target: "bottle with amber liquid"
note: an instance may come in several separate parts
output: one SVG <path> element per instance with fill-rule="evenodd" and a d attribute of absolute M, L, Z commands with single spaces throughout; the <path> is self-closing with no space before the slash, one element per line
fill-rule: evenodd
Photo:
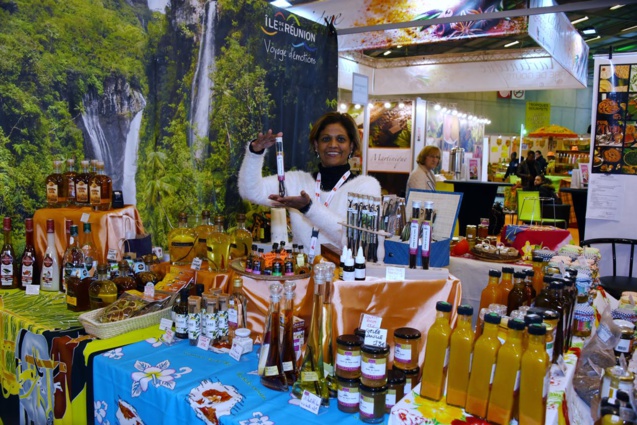
<path fill-rule="evenodd" d="M 261 383 L 268 388 L 279 391 L 287 391 L 288 387 L 287 379 L 283 369 L 280 346 L 280 301 L 283 287 L 280 283 L 276 282 L 269 285 L 270 293 L 270 304 L 264 329 L 263 348 L 260 354 L 260 358 L 259 362 L 261 363 L 261 356 L 265 356 L 264 358 L 263 369 L 259 372 Z"/>
<path fill-rule="evenodd" d="M 195 233 L 193 229 L 189 228 L 188 223 L 188 217 L 185 212 L 181 212 L 179 215 L 178 227 L 170 231 L 168 235 L 168 244 L 171 264 L 176 265 L 186 265 L 191 264 L 195 256 Z"/>
<path fill-rule="evenodd" d="M 483 290 L 481 294 L 480 305 L 480 309 L 484 308 L 488 308 L 490 304 L 498 303 L 499 297 L 499 279 L 501 275 L 500 270 L 491 269 L 488 273 L 489 277 L 488 284 Z"/>
<path fill-rule="evenodd" d="M 79 281 L 88 275 L 85 266 L 84 255 L 79 243 L 78 230 L 78 225 L 70 225 L 69 241 L 63 257 L 63 287 L 65 292 L 66 292 L 70 282 L 73 281 L 75 286 L 79 285 Z M 71 299 L 67 299 L 67 304 L 75 299 L 72 296 Z"/>
<path fill-rule="evenodd" d="M 557 311 L 558 321 L 556 328 L 554 349 L 551 361 L 556 362 L 560 354 L 562 354 L 564 347 L 564 330 L 567 327 L 564 325 L 565 313 L 565 307 L 563 303 L 563 298 L 562 293 L 564 284 L 562 279 L 552 278 L 549 284 L 549 287 L 547 295 L 542 297 L 536 297 L 535 306 L 549 310 Z M 548 276 L 544 278 L 547 280 Z"/>
<path fill-rule="evenodd" d="M 80 162 L 81 166 L 81 172 L 76 176 L 75 193 L 76 198 L 75 200 L 77 206 L 89 206 L 89 186 L 91 175 L 89 168 L 89 160 L 83 160 Z"/>
<path fill-rule="evenodd" d="M 513 287 L 513 279 L 514 267 L 502 267 L 502 276 L 499 287 L 498 304 L 507 305 L 508 301 L 508 295 Z"/>
<path fill-rule="evenodd" d="M 96 174 L 90 179 L 89 188 L 89 195 L 90 205 L 97 211 L 106 211 L 110 210 L 112 195 L 112 179 L 104 173 L 104 162 L 98 161 L 96 168 Z"/>
<path fill-rule="evenodd" d="M 451 331 L 449 320 L 450 314 L 452 307 L 450 303 L 439 301 L 436 305 L 436 318 L 429 331 L 425 351 L 425 357 L 424 361 L 420 392 L 421 397 L 437 401 L 442 398 L 447 372 Z"/>
<path fill-rule="evenodd" d="M 526 300 L 524 278 L 525 280 L 525 273 L 517 270 L 514 274 L 514 283 L 513 288 L 510 292 L 508 296 L 507 305 L 507 315 L 510 315 L 512 311 L 517 310 L 521 306 L 528 305 Z"/>
<path fill-rule="evenodd" d="M 544 261 L 542 257 L 538 256 L 532 256 L 532 266 L 534 273 L 532 283 L 537 295 L 541 292 L 544 287 Z"/>
<path fill-rule="evenodd" d="M 46 198 L 48 207 L 53 208 L 61 207 L 65 204 L 66 200 L 63 196 L 63 176 L 61 172 L 62 162 L 57 160 L 52 162 L 54 170 L 52 174 L 48 175 L 45 181 L 46 189 Z"/>
<path fill-rule="evenodd" d="M 464 407 L 466 402 L 467 389 L 471 367 L 471 354 L 473 350 L 474 338 L 474 333 L 472 329 L 472 321 L 473 307 L 469 305 L 460 305 L 457 310 L 458 316 L 458 321 L 456 326 L 451 335 L 450 342 L 448 376 L 446 400 L 447 404 L 460 407 Z"/>
<path fill-rule="evenodd" d="M 548 389 L 549 391 L 549 373 L 551 363 L 545 349 L 545 339 L 546 329 L 543 325 L 530 325 L 528 330 L 529 336 L 529 344 L 521 359 L 520 387 L 519 406 L 519 421 L 520 425 L 540 425 L 545 423 Z"/>
<path fill-rule="evenodd" d="M 195 247 L 195 256 L 203 260 L 207 260 L 207 237 L 214 231 L 214 227 L 210 220 L 211 214 L 209 210 L 203 210 L 201 214 L 201 223 L 194 229 L 196 234 L 197 240 Z"/>
<path fill-rule="evenodd" d="M 119 275 L 112 280 L 116 284 L 118 291 L 118 297 L 120 297 L 125 291 L 137 289 L 137 283 L 134 278 L 131 271 L 128 261 L 123 260 L 118 263 L 119 271 Z"/>
<path fill-rule="evenodd" d="M 530 269 L 525 270 L 524 289 L 526 303 L 525 305 L 531 306 L 536 296 L 536 292 L 533 286 L 534 270 Z"/>
<path fill-rule="evenodd" d="M 94 240 L 90 223 L 83 223 L 83 235 L 80 244 L 81 249 L 84 255 L 84 260 L 85 266 L 88 276 L 95 276 L 97 264 L 101 263 L 101 257 Z"/>
<path fill-rule="evenodd" d="M 19 270 L 19 285 L 21 289 L 26 289 L 26 285 L 39 284 L 39 266 L 36 260 L 36 253 L 34 245 L 33 226 L 33 219 L 28 217 L 25 221 L 25 229 L 26 241 L 24 250 L 21 259 Z"/>
<path fill-rule="evenodd" d="M 96 279 L 89 284 L 89 294 L 90 308 L 95 309 L 105 307 L 111 304 L 117 300 L 117 287 L 113 281 L 109 277 L 110 270 L 107 264 L 101 263 L 97 267 Z"/>
<path fill-rule="evenodd" d="M 283 331 L 281 347 L 282 366 L 287 380 L 288 385 L 292 385 L 296 382 L 298 375 L 298 371 L 296 353 L 294 349 L 293 334 L 294 302 L 296 284 L 292 281 L 286 281 L 284 287 L 284 301 L 281 316 L 281 322 Z"/>
<path fill-rule="evenodd" d="M 214 226 L 214 230 L 207 238 L 208 261 L 210 271 L 223 272 L 228 271 L 229 263 L 230 246 L 232 242 L 232 237 L 226 233 L 224 226 L 224 217 L 219 215 L 215 217 Z"/>
<path fill-rule="evenodd" d="M 66 161 L 67 165 L 67 169 L 63 176 L 62 197 L 66 199 L 65 206 L 76 206 L 76 184 L 77 174 L 75 171 L 75 160 L 71 158 Z"/>
<path fill-rule="evenodd" d="M 0 289 L 11 289 L 18 288 L 18 265 L 17 260 L 12 242 L 12 221 L 10 217 L 4 217 L 3 222 L 4 243 L 0 255 Z"/>
<path fill-rule="evenodd" d="M 230 344 L 234 338 L 236 329 L 247 327 L 247 299 L 243 291 L 243 282 L 242 278 L 238 277 L 233 280 L 233 290 L 228 299 L 228 320 L 229 340 Z"/>
<path fill-rule="evenodd" d="M 153 264 L 149 256 L 144 256 L 144 271 L 139 272 L 134 275 L 135 279 L 137 283 L 137 291 L 143 292 L 146 285 L 149 282 L 155 285 L 161 280 L 155 272 L 150 269 Z"/>
<path fill-rule="evenodd" d="M 230 252 L 230 257 L 233 258 L 247 257 L 249 255 L 253 240 L 251 232 L 247 230 L 245 225 L 246 217 L 242 212 L 236 215 L 237 226 L 231 234 L 233 247 Z"/>

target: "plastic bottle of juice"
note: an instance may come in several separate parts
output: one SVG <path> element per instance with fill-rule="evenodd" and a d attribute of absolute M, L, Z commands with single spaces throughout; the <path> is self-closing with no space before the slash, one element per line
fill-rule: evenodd
<path fill-rule="evenodd" d="M 467 399 L 465 407 L 466 412 L 478 417 L 486 418 L 489 394 L 494 375 L 496 363 L 496 357 L 501 344 L 497 336 L 499 325 L 501 318 L 497 313 L 488 313 L 484 319 L 484 327 L 483 332 L 476 342 L 474 348 L 471 372 L 467 394 Z"/>
<path fill-rule="evenodd" d="M 543 425 L 545 422 L 545 415 L 548 391 L 549 389 L 549 375 L 550 361 L 545 350 L 545 343 L 544 339 L 546 331 L 545 326 L 533 324 L 529 328 L 529 346 L 522 356 L 521 365 L 520 393 L 519 402 L 519 425 Z"/>
<path fill-rule="evenodd" d="M 498 303 L 503 305 L 507 305 L 508 299 L 508 294 L 513 287 L 513 275 L 514 271 L 513 267 L 502 267 L 502 278 L 500 282 L 499 291 Z"/>
<path fill-rule="evenodd" d="M 488 405 L 487 420 L 500 425 L 508 425 L 515 414 L 515 407 L 518 397 L 521 358 L 523 353 L 522 346 L 522 336 L 525 326 L 523 321 L 518 319 L 508 320 L 508 330 L 506 342 L 499 351 L 497 357 L 495 374 Z"/>
<path fill-rule="evenodd" d="M 522 347 L 524 352 L 528 348 L 528 344 L 529 338 L 528 329 L 531 324 L 541 324 L 543 320 L 541 315 L 535 314 L 530 313 L 525 315 L 524 319 L 525 325 L 525 330 L 523 334 Z"/>
<path fill-rule="evenodd" d="M 451 334 L 446 401 L 449 405 L 464 407 L 466 400 L 467 389 L 471 367 L 471 356 L 474 340 L 474 333 L 472 329 L 472 321 L 473 307 L 469 305 L 460 305 L 457 310 L 458 316 L 458 321 L 456 327 Z"/>
<path fill-rule="evenodd" d="M 532 265 L 534 272 L 533 281 L 532 279 L 532 284 L 537 294 L 541 292 L 544 287 L 544 267 L 543 258 L 539 256 L 532 256 Z"/>
<path fill-rule="evenodd" d="M 490 269 L 488 273 L 489 277 L 488 284 L 483 290 L 481 294 L 480 305 L 480 309 L 485 308 L 494 303 L 498 303 L 499 299 L 499 279 L 501 275 L 500 271 L 494 269 Z"/>
<path fill-rule="evenodd" d="M 451 329 L 449 323 L 449 318 L 452 307 L 450 303 L 439 301 L 436 305 L 437 314 L 435 322 L 431 327 L 428 334 L 424 362 L 422 370 L 422 376 L 427 378 L 421 381 L 420 396 L 438 401 L 442 398 L 447 372 L 447 368 L 449 356 L 449 346 L 451 333 Z"/>
<path fill-rule="evenodd" d="M 517 310 L 520 306 L 527 305 L 525 293 L 524 288 L 524 283 L 525 273 L 521 271 L 516 271 L 514 274 L 514 282 L 513 287 L 509 293 L 506 305 L 507 305 L 507 315 L 510 315 L 512 311 Z"/>

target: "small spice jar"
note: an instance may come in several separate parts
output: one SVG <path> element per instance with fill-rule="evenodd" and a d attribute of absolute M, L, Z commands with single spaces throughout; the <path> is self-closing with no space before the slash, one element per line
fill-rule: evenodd
<path fill-rule="evenodd" d="M 359 410 L 360 393 L 359 389 L 360 383 L 360 379 L 350 379 L 338 377 L 338 389 L 337 393 L 338 409 L 343 412 L 348 413 L 357 413 Z"/>
<path fill-rule="evenodd" d="M 361 421 L 367 423 L 378 423 L 382 422 L 384 418 L 387 387 L 384 385 L 377 387 L 370 387 L 361 383 L 360 388 L 359 416 Z"/>
<path fill-rule="evenodd" d="M 250 330 L 246 328 L 239 328 L 235 330 L 235 337 L 233 338 L 233 342 L 239 345 L 242 349 L 243 354 L 249 353 L 253 351 L 253 341 L 250 337 Z"/>
<path fill-rule="evenodd" d="M 401 370 L 397 369 L 393 369 L 388 371 L 388 378 L 387 391 L 385 405 L 385 412 L 389 413 L 392 407 L 399 401 L 403 398 L 404 394 L 404 390 L 406 381 L 405 374 Z"/>
<path fill-rule="evenodd" d="M 416 329 L 408 327 L 402 327 L 394 330 L 394 367 L 399 369 L 406 370 L 412 369 L 418 366 L 419 351 L 419 347 L 421 339 L 421 333 Z"/>
<path fill-rule="evenodd" d="M 361 372 L 361 346 L 363 341 L 358 335 L 345 334 L 337 337 L 337 345 L 336 368 L 335 372 L 338 377 L 353 379 L 360 378 Z"/>
<path fill-rule="evenodd" d="M 378 347 L 369 345 L 361 345 L 361 384 L 370 387 L 378 387 L 385 386 L 387 382 L 387 361 L 389 350 L 389 346 Z"/>
<path fill-rule="evenodd" d="M 634 332 L 635 326 L 630 322 L 626 320 L 620 320 L 616 319 L 614 322 L 621 330 L 621 335 L 619 340 L 614 349 L 615 356 L 619 358 L 623 353 L 627 361 L 631 359 L 633 350 L 634 338 Z"/>
<path fill-rule="evenodd" d="M 466 238 L 469 244 L 470 249 L 471 249 L 475 246 L 477 235 L 477 226 L 475 225 L 466 225 Z"/>
<path fill-rule="evenodd" d="M 404 374 L 406 379 L 404 389 L 404 394 L 409 394 L 414 387 L 420 382 L 420 368 L 416 366 L 416 368 L 408 370 L 401 370 Z"/>

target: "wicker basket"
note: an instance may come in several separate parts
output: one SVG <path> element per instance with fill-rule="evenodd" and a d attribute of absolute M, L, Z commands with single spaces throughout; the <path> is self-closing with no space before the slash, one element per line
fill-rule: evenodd
<path fill-rule="evenodd" d="M 118 321 L 106 323 L 101 323 L 97 320 L 105 308 L 95 310 L 84 313 L 78 317 L 78 319 L 87 333 L 95 336 L 100 339 L 105 339 L 110 338 L 135 330 L 159 324 L 162 318 L 169 318 L 171 315 L 171 307 L 131 318 Z"/>

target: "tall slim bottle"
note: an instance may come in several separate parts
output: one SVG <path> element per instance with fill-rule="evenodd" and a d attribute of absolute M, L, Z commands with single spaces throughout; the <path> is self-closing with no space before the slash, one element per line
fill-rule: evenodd
<path fill-rule="evenodd" d="M 545 422 L 545 417 L 548 389 L 549 391 L 549 381 L 550 361 L 545 349 L 545 341 L 544 341 L 546 330 L 545 326 L 533 324 L 529 328 L 529 344 L 527 349 L 522 356 L 521 365 L 520 391 L 519 404 L 519 425 L 543 425 Z"/>
<path fill-rule="evenodd" d="M 47 204 L 49 208 L 56 208 L 62 206 L 67 200 L 63 197 L 63 176 L 61 173 L 62 162 L 57 160 L 53 162 L 54 170 L 52 174 L 48 175 L 45 182 L 46 186 L 46 194 Z"/>
<path fill-rule="evenodd" d="M 520 369 L 521 359 L 523 351 L 522 346 L 522 336 L 525 326 L 524 322 L 518 319 L 512 319 L 508 321 L 508 331 L 506 341 L 498 352 L 494 379 L 489 399 L 487 415 L 487 421 L 502 425 L 509 425 L 510 421 L 517 416 L 516 407 L 518 399 L 520 376 Z"/>
<path fill-rule="evenodd" d="M 96 174 L 91 179 L 89 185 L 89 201 L 94 210 L 99 211 L 107 211 L 111 208 L 112 194 L 112 178 L 104 173 L 104 162 L 99 161 L 96 168 L 97 170 Z"/>
<path fill-rule="evenodd" d="M 533 286 L 534 270 L 530 269 L 525 270 L 524 288 L 524 292 L 526 301 L 526 305 L 531 306 L 537 294 L 535 289 Z"/>
<path fill-rule="evenodd" d="M 499 283 L 499 279 L 501 275 L 500 271 L 494 269 L 490 269 L 488 273 L 489 278 L 487 286 L 483 290 L 481 294 L 480 305 L 480 309 L 484 308 L 488 308 L 489 305 L 495 303 L 499 303 L 500 291 Z"/>
<path fill-rule="evenodd" d="M 102 263 L 100 252 L 98 250 L 94 240 L 90 223 L 83 223 L 83 235 L 80 244 L 81 249 L 84 254 L 85 266 L 87 272 L 90 277 L 96 275 L 97 265 Z"/>
<path fill-rule="evenodd" d="M 246 328 L 248 323 L 247 318 L 247 299 L 243 291 L 243 278 L 238 277 L 233 280 L 233 291 L 228 300 L 228 317 L 229 341 L 231 344 L 234 338 L 236 329 L 242 328 Z"/>
<path fill-rule="evenodd" d="M 288 387 L 286 376 L 283 369 L 281 354 L 280 329 L 280 302 L 283 285 L 277 282 L 269 285 L 270 293 L 270 306 L 267 315 L 264 331 L 263 344 L 259 360 L 261 364 L 261 356 L 264 356 L 263 370 L 260 374 L 261 383 L 268 388 L 279 391 L 287 391 Z"/>
<path fill-rule="evenodd" d="M 325 269 L 325 291 L 322 308 L 322 338 L 323 360 L 324 375 L 328 386 L 330 397 L 336 398 L 338 390 L 338 381 L 335 375 L 335 363 L 333 341 L 333 306 L 331 302 L 331 295 L 333 288 L 334 275 L 336 267 L 334 263 L 330 262 L 325 262 L 321 263 Z"/>
<path fill-rule="evenodd" d="M 284 302 L 281 317 L 281 322 L 283 330 L 281 349 L 282 366 L 286 377 L 288 385 L 292 385 L 296 382 L 298 375 L 298 371 L 296 355 L 294 348 L 293 328 L 294 308 L 294 301 L 296 284 L 292 281 L 286 281 L 284 287 Z"/>
<path fill-rule="evenodd" d="M 189 343 L 191 345 L 197 345 L 199 337 L 201 333 L 201 296 L 192 296 L 192 295 L 188 297 L 188 310 L 187 327 Z"/>
<path fill-rule="evenodd" d="M 76 205 L 81 206 L 89 206 L 89 187 L 90 179 L 89 160 L 82 160 L 80 164 L 81 164 L 81 173 L 78 174 L 76 178 L 75 192 L 76 198 Z"/>
<path fill-rule="evenodd" d="M 425 216 L 423 221 L 421 225 L 421 238 L 422 240 L 421 255 L 422 269 L 429 269 L 432 234 L 433 208 L 433 202 L 429 201 L 425 201 Z"/>
<path fill-rule="evenodd" d="M 440 301 L 436 303 L 437 316 L 428 333 L 422 375 L 420 394 L 423 397 L 438 401 L 442 398 L 447 372 L 451 331 L 449 322 L 449 318 L 452 307 L 450 303 Z"/>
<path fill-rule="evenodd" d="M 524 281 L 525 277 L 525 273 L 517 270 L 514 274 L 514 284 L 513 289 L 509 292 L 508 296 L 507 305 L 507 315 L 510 315 L 512 311 L 516 310 L 521 306 L 529 305 L 526 299 Z"/>
<path fill-rule="evenodd" d="M 70 157 L 67 161 L 67 169 L 63 176 L 63 183 L 62 187 L 63 193 L 63 198 L 66 198 L 65 206 L 76 206 L 76 184 L 77 174 L 75 171 L 75 160 Z"/>
<path fill-rule="evenodd" d="M 412 216 L 410 224 L 409 251 L 409 268 L 415 269 L 417 264 L 417 253 L 419 237 L 420 229 L 419 223 L 420 207 L 420 202 L 414 201 L 412 205 Z"/>
<path fill-rule="evenodd" d="M 10 217 L 4 217 L 3 222 L 4 243 L 0 255 L 0 289 L 11 289 L 18 288 L 18 264 L 14 249 L 12 242 L 12 238 L 11 234 L 12 230 L 12 223 Z"/>
<path fill-rule="evenodd" d="M 456 327 L 451 334 L 446 401 L 447 404 L 464 408 L 466 401 L 467 390 L 471 368 L 471 355 L 473 350 L 474 338 L 474 333 L 472 327 L 472 321 L 473 307 L 469 305 L 460 305 L 457 310 L 458 316 L 458 321 Z"/>
<path fill-rule="evenodd" d="M 284 156 L 283 143 L 282 137 L 276 137 L 275 142 L 276 155 L 277 169 L 277 174 L 279 186 L 279 195 L 285 198 L 286 194 L 285 181 L 284 160 Z"/>
<path fill-rule="evenodd" d="M 467 401 L 465 407 L 466 412 L 485 419 L 487 412 L 488 401 L 495 370 L 497 354 L 501 344 L 498 338 L 498 330 L 501 317 L 496 313 L 488 313 L 484 319 L 484 327 L 482 335 L 478 338 L 475 344 L 472 363 L 472 367 L 467 394 Z"/>
<path fill-rule="evenodd" d="M 33 219 L 27 218 L 25 221 L 25 229 L 26 241 L 19 268 L 19 284 L 21 289 L 26 289 L 26 286 L 34 284 L 39 285 L 39 280 L 40 276 L 39 271 L 39 266 L 36 260 L 36 253 L 34 245 L 33 226 Z"/>
<path fill-rule="evenodd" d="M 60 290 L 60 268 L 57 251 L 55 245 L 54 219 L 47 219 L 47 246 L 44 255 L 40 280 L 41 290 L 46 291 L 56 292 Z"/>
<path fill-rule="evenodd" d="M 534 273 L 532 284 L 537 294 L 541 292 L 544 286 L 544 267 L 543 258 L 539 256 L 532 256 L 532 265 Z"/>

